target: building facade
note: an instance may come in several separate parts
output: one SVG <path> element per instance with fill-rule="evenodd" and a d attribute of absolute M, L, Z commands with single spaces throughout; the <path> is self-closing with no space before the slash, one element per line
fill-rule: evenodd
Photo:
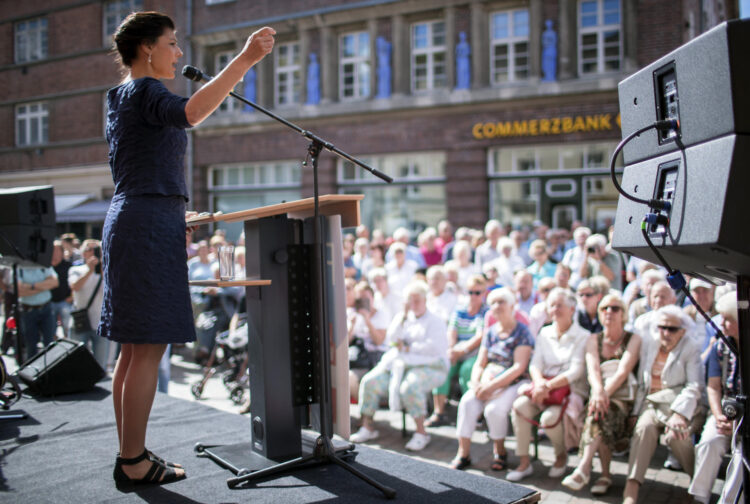
<path fill-rule="evenodd" d="M 614 216 L 617 196 L 609 178 L 609 158 L 620 137 L 617 83 L 631 73 L 720 22 L 737 16 L 737 2 L 689 0 L 353 0 L 286 0 L 279 2 L 239 0 L 107 1 L 5 2 L 0 28 L 4 49 L 0 63 L 0 89 L 10 90 L 0 101 L 0 186 L 53 183 L 59 196 L 93 194 L 105 204 L 112 191 L 103 137 L 104 93 L 120 79 L 108 50 L 107 33 L 129 9 L 159 9 L 176 19 L 186 61 L 214 75 L 242 48 L 249 33 L 267 24 L 277 31 L 275 50 L 238 83 L 237 92 L 396 179 L 387 185 L 363 169 L 324 150 L 319 161 L 320 193 L 364 193 L 363 222 L 390 232 L 402 225 L 416 231 L 448 217 L 454 224 L 480 227 L 491 217 L 517 227 L 540 220 L 558 228 L 578 219 L 603 230 Z M 226 212 L 312 196 L 312 167 L 304 165 L 308 142 L 292 130 L 231 98 L 214 115 L 192 130 L 186 169 L 195 210 Z M 195 87 L 180 77 L 170 87 L 177 93 L 189 93 Z"/>

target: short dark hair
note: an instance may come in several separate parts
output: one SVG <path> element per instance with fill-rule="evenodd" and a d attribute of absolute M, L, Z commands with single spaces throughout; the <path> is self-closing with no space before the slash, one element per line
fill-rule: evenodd
<path fill-rule="evenodd" d="M 165 29 L 175 30 L 175 24 L 170 17 L 158 12 L 150 11 L 148 12 L 134 12 L 128 15 L 120 25 L 113 38 L 113 50 L 117 52 L 117 61 L 125 67 L 131 67 L 138 54 L 138 47 L 142 44 L 155 44 L 157 39 L 163 34 Z"/>

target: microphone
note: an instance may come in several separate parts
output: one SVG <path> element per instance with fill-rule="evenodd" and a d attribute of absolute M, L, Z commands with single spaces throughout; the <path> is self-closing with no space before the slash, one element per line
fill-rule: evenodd
<path fill-rule="evenodd" d="M 193 66 L 187 65 L 182 68 L 182 75 L 188 79 L 197 82 L 207 82 L 213 79 L 213 76 L 204 73 L 200 70 Z"/>

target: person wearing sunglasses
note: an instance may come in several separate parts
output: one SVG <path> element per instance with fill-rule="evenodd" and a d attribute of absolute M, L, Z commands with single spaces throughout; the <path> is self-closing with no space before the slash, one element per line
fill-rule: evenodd
<path fill-rule="evenodd" d="M 666 305 L 656 310 L 652 333 L 643 337 L 638 375 L 638 388 L 632 414 L 638 417 L 631 441 L 627 480 L 624 492 L 623 504 L 636 504 L 638 493 L 662 433 L 665 433 L 665 441 L 685 471 L 692 477 L 694 462 L 694 453 L 692 437 L 702 423 L 704 416 L 701 400 L 704 389 L 704 369 L 701 362 L 699 345 L 686 335 L 694 323 L 682 309 L 674 305 Z"/>
<path fill-rule="evenodd" d="M 449 346 L 448 355 L 451 365 L 444 383 L 433 391 L 434 411 L 424 424 L 428 427 L 435 427 L 446 425 L 449 421 L 445 414 L 445 407 L 452 383 L 453 378 L 457 375 L 462 394 L 467 393 L 474 363 L 477 357 L 477 350 L 482 340 L 484 325 L 484 319 L 488 309 L 485 303 L 486 283 L 483 275 L 474 275 L 468 281 L 468 300 L 466 304 L 454 310 L 448 323 L 448 334 Z"/>
<path fill-rule="evenodd" d="M 606 290 L 602 290 L 600 284 L 589 279 L 584 279 L 578 284 L 577 291 L 578 304 L 576 310 L 575 318 L 578 324 L 585 329 L 593 333 L 598 333 L 602 331 L 602 326 L 598 317 L 597 307 L 605 294 L 610 290 L 607 283 Z"/>
<path fill-rule="evenodd" d="M 574 491 L 580 490 L 590 482 L 593 458 L 598 452 L 602 468 L 601 475 L 590 488 L 593 495 L 605 495 L 613 481 L 609 468 L 616 442 L 628 438 L 629 433 L 627 421 L 632 407 L 635 391 L 635 377 L 631 374 L 638 361 L 641 343 L 640 336 L 624 330 L 627 319 L 626 306 L 618 294 L 608 294 L 599 302 L 598 311 L 603 330 L 590 336 L 587 343 L 585 356 L 588 380 L 591 389 L 579 449 L 581 459 L 575 470 L 562 481 L 562 485 Z"/>

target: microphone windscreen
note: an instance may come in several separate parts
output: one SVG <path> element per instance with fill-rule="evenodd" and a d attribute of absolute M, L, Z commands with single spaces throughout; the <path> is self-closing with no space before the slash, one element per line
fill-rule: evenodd
<path fill-rule="evenodd" d="M 203 75 L 201 71 L 193 66 L 187 65 L 182 68 L 182 75 L 191 80 L 198 82 L 202 80 Z"/>

